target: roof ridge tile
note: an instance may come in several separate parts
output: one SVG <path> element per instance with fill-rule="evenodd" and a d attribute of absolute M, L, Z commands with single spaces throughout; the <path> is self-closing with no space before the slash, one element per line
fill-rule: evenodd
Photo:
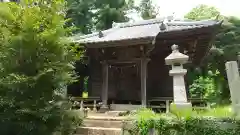
<path fill-rule="evenodd" d="M 104 35 L 101 39 L 99 36 L 99 31 L 97 31 L 91 34 L 85 35 L 78 35 L 78 34 L 72 37 L 73 40 L 79 42 L 104 42 L 120 40 L 124 40 L 129 39 L 146 37 L 150 36 L 150 37 L 155 35 L 153 34 L 156 34 L 174 31 L 185 30 L 212 26 L 216 25 L 221 24 L 221 21 L 213 20 L 194 21 L 190 20 L 182 20 L 184 21 L 178 20 L 173 20 L 171 21 L 167 20 L 167 21 L 162 18 L 157 18 L 155 19 L 145 20 L 137 22 L 131 23 L 130 22 L 126 23 L 122 23 L 118 26 L 115 22 L 115 27 L 105 30 L 104 30 L 100 32 Z M 167 28 L 166 30 L 162 30 L 159 28 L 161 24 L 162 23 L 166 23 L 165 24 Z M 137 27 L 137 26 L 141 26 L 142 27 Z M 148 32 L 147 28 L 148 29 L 150 30 Z M 135 31 L 140 31 L 138 32 Z"/>

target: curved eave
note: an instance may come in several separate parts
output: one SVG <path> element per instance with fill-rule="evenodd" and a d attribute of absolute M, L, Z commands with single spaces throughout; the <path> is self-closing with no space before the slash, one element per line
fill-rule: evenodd
<path fill-rule="evenodd" d="M 169 30 L 157 33 L 159 34 L 155 36 L 157 37 L 155 38 L 159 38 L 164 36 L 164 37 L 166 36 L 178 34 L 187 33 L 196 32 L 202 29 L 215 28 L 221 26 L 221 25 L 223 21 L 215 21 L 217 22 L 208 25 L 202 26 L 196 26 L 193 28 L 189 28 L 174 30 Z"/>
<path fill-rule="evenodd" d="M 212 35 L 210 42 L 208 43 L 204 52 L 204 54 L 202 54 L 202 57 L 197 64 L 197 65 L 201 65 L 204 59 L 206 58 L 209 53 L 214 41 L 215 41 L 216 36 L 219 31 L 220 28 L 223 22 L 223 20 L 219 22 L 218 25 L 217 24 L 214 28 L 214 32 L 213 30 Z"/>
<path fill-rule="evenodd" d="M 208 42 L 201 44 L 196 46 L 196 52 L 195 57 L 193 63 L 193 64 L 198 66 L 201 65 L 203 60 L 205 59 L 209 52 L 215 40 L 217 33 L 218 33 L 221 26 L 223 22 L 224 21 L 220 21 L 217 25 L 211 26 L 212 28 L 212 30 L 210 34 L 211 35 L 208 39 Z"/>
<path fill-rule="evenodd" d="M 97 42 L 76 42 L 78 43 L 85 46 L 85 47 L 90 48 L 100 48 L 111 47 L 126 46 L 130 46 L 142 44 L 151 44 L 155 37 L 156 36 L 148 36 L 150 37 L 134 38 L 130 39 L 116 40 L 105 41 Z"/>
<path fill-rule="evenodd" d="M 88 48 L 101 48 L 110 47 L 125 46 L 129 46 L 143 44 L 150 44 L 154 43 L 155 39 L 163 37 L 174 36 L 178 34 L 190 33 L 192 32 L 194 33 L 202 29 L 208 29 L 208 28 L 220 26 L 222 23 L 222 21 L 212 21 L 212 23 L 210 24 L 201 25 L 193 27 L 186 28 L 180 29 L 182 28 L 176 29 L 166 29 L 165 31 L 161 31 L 154 36 L 139 37 L 133 38 L 122 39 L 114 40 L 106 40 L 108 41 L 102 40 L 103 41 L 99 40 L 98 41 L 90 40 L 91 41 L 85 40 L 77 41 L 74 43 L 78 43 L 82 45 L 83 45 Z"/>
<path fill-rule="evenodd" d="M 194 65 L 200 65 L 205 56 L 208 54 L 209 50 L 210 49 L 215 38 L 222 23 L 222 21 L 219 21 L 212 25 L 205 26 L 192 29 L 186 29 L 179 31 L 174 31 L 163 33 L 159 33 L 156 37 L 156 45 L 160 45 L 162 44 L 157 42 L 159 42 L 166 41 L 171 43 L 170 46 L 167 46 L 168 49 L 170 49 L 170 47 L 175 41 L 177 42 L 182 39 L 184 42 L 193 41 L 197 41 L 197 43 L 196 45 L 192 44 L 190 48 L 192 48 L 189 50 L 183 46 L 185 46 L 183 43 L 182 47 L 186 49 L 187 49 L 188 52 L 191 52 L 191 56 L 189 53 L 188 55 L 190 56 L 191 62 Z"/>

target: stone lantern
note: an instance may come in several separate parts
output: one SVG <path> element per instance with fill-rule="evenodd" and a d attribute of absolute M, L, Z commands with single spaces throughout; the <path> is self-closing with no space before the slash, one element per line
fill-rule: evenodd
<path fill-rule="evenodd" d="M 173 76 L 173 92 L 174 102 L 173 102 L 176 107 L 180 109 L 183 108 L 192 108 L 192 104 L 187 101 L 187 95 L 185 85 L 184 76 L 187 72 L 187 70 L 183 68 L 183 64 L 187 63 L 187 62 L 189 58 L 187 55 L 180 53 L 178 49 L 178 45 L 173 44 L 171 48 L 172 49 L 172 53 L 168 56 L 165 59 L 165 61 L 166 65 L 170 65 L 172 66 L 172 70 L 169 71 L 169 75 L 172 76 Z"/>

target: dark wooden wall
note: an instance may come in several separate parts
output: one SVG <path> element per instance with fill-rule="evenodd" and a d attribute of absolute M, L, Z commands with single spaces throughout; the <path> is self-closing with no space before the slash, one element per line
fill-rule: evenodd
<path fill-rule="evenodd" d="M 138 66 L 130 65 L 124 66 L 126 65 L 116 66 L 113 65 L 109 67 L 109 82 L 108 89 L 109 89 L 108 93 L 109 99 L 116 100 L 139 100 L 140 102 L 140 91 L 141 87 L 140 82 L 140 76 L 138 72 L 139 68 Z M 91 60 L 89 66 L 90 68 L 89 93 L 90 96 L 101 96 L 102 82 L 102 69 L 101 64 L 99 61 L 95 60 Z"/>
<path fill-rule="evenodd" d="M 88 85 L 89 89 L 89 96 L 101 96 L 102 86 L 102 67 L 100 61 L 97 60 L 93 58 L 90 58 L 89 61 L 89 81 Z"/>
<path fill-rule="evenodd" d="M 123 65 L 111 65 L 109 68 L 109 84 L 108 89 L 109 87 L 108 95 L 110 100 L 126 100 L 141 101 L 141 96 L 140 67 L 139 63 L 135 63 L 135 67 L 133 63 L 133 65 L 121 64 Z M 173 79 L 169 75 L 170 66 L 165 65 L 165 59 L 171 52 L 170 48 L 166 50 L 161 48 L 154 48 L 158 50 L 150 56 L 151 59 L 148 64 L 147 79 L 147 98 L 156 97 L 173 97 Z M 89 89 L 90 87 L 89 94 L 91 96 L 101 96 L 102 82 L 102 69 L 100 61 L 92 57 L 89 64 L 90 76 Z"/>
<path fill-rule="evenodd" d="M 73 96 L 82 96 L 82 93 L 84 89 L 84 77 L 89 76 L 89 70 L 87 65 L 83 64 L 79 61 L 78 60 L 75 64 L 75 71 L 78 77 L 76 81 L 70 85 L 68 87 L 68 92 L 67 90 L 68 95 Z"/>
<path fill-rule="evenodd" d="M 172 97 L 173 95 L 173 84 L 172 86 L 173 81 L 172 77 L 169 76 L 169 71 L 171 67 L 166 65 L 165 64 L 165 57 L 166 57 L 172 52 L 165 51 L 162 49 L 154 48 L 159 50 L 155 54 L 151 56 L 150 55 L 151 60 L 148 65 L 148 69 L 147 88 L 147 93 L 149 98 L 154 97 Z"/>

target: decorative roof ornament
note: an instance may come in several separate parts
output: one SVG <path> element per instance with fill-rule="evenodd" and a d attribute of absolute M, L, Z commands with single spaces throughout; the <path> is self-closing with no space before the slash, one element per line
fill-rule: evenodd
<path fill-rule="evenodd" d="M 174 53 L 179 52 L 179 48 L 178 45 L 175 44 L 171 46 L 172 52 Z"/>
<path fill-rule="evenodd" d="M 167 65 L 171 65 L 175 63 L 183 64 L 187 63 L 187 62 L 189 58 L 190 57 L 186 55 L 179 52 L 179 48 L 178 45 L 175 44 L 171 46 L 172 52 L 170 55 L 165 58 L 165 62 Z"/>
<path fill-rule="evenodd" d="M 99 30 L 98 37 L 101 38 L 104 36 L 104 35 L 101 30 L 100 32 Z"/>
<path fill-rule="evenodd" d="M 167 21 L 169 22 L 174 21 L 175 17 L 175 13 L 173 11 L 172 15 L 168 16 L 167 17 Z"/>
<path fill-rule="evenodd" d="M 167 25 L 164 21 L 162 22 L 161 23 L 159 27 L 161 31 L 163 31 L 167 29 Z"/>
<path fill-rule="evenodd" d="M 113 28 L 117 27 L 117 23 L 113 21 L 112 26 Z"/>
<path fill-rule="evenodd" d="M 215 19 L 217 22 L 219 20 L 220 14 L 218 14 Z"/>
<path fill-rule="evenodd" d="M 173 19 L 172 21 L 174 21 L 176 18 L 175 12 L 172 13 Z"/>

